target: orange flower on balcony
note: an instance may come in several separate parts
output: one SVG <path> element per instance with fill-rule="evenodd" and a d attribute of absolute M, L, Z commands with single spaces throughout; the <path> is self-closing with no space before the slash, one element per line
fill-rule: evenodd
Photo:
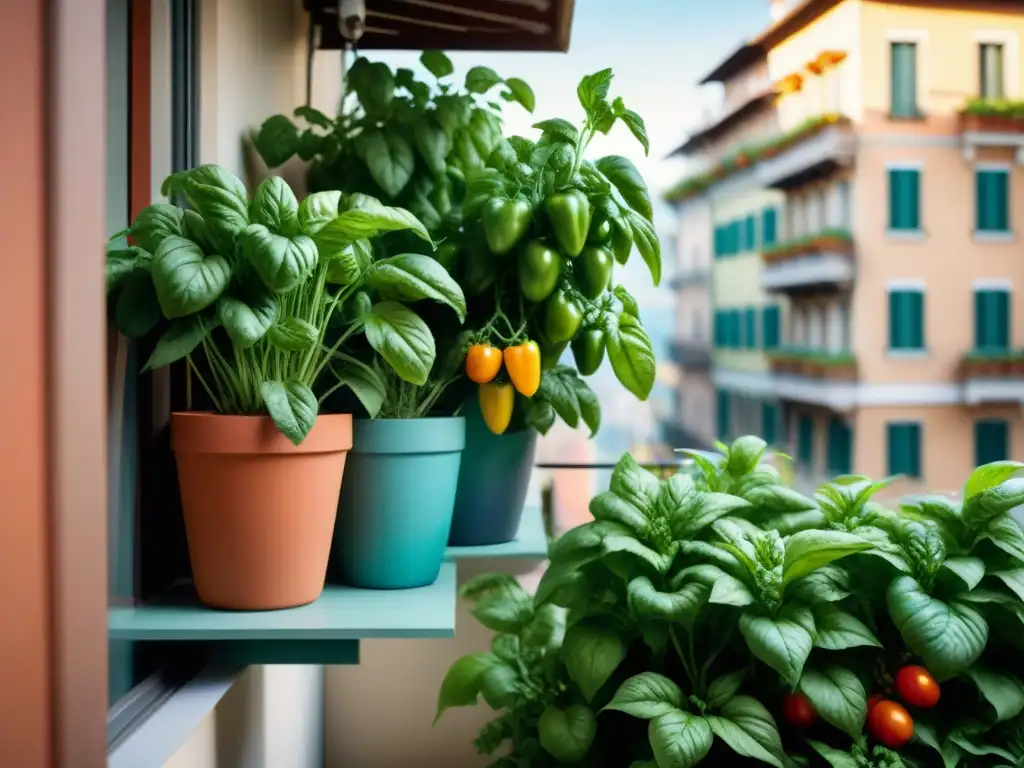
<path fill-rule="evenodd" d="M 798 73 L 793 73 L 778 81 L 775 85 L 775 91 L 780 94 L 788 94 L 798 92 L 803 89 L 804 77 Z"/>

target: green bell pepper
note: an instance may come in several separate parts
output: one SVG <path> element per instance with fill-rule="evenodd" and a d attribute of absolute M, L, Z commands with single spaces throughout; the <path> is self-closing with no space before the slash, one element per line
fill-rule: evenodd
<path fill-rule="evenodd" d="M 544 307 L 544 333 L 547 339 L 554 343 L 567 342 L 574 338 L 582 323 L 583 313 L 580 307 L 564 289 L 557 289 L 546 301 Z"/>
<path fill-rule="evenodd" d="M 574 258 L 580 254 L 586 242 L 589 233 L 591 221 L 591 206 L 585 194 L 581 190 L 572 189 L 549 196 L 545 201 L 544 206 L 553 233 L 561 251 L 570 258 Z"/>
<path fill-rule="evenodd" d="M 612 230 L 611 222 L 607 216 L 602 213 L 595 213 L 593 217 L 587 240 L 588 243 L 594 245 L 606 245 L 611 238 Z"/>
<path fill-rule="evenodd" d="M 495 197 L 487 201 L 483 208 L 482 215 L 483 229 L 487 244 L 491 252 L 496 255 L 503 255 L 511 251 L 525 234 L 532 220 L 532 209 L 526 200 Z"/>
<path fill-rule="evenodd" d="M 531 240 L 520 251 L 518 261 L 518 274 L 520 290 L 524 298 L 532 302 L 540 302 L 549 297 L 557 285 L 562 269 L 562 260 L 559 254 L 538 240 Z"/>
<path fill-rule="evenodd" d="M 603 330 L 598 328 L 590 328 L 580 333 L 571 343 L 575 364 L 580 374 L 586 376 L 594 374 L 599 368 L 604 359 L 605 351 L 605 335 Z"/>
<path fill-rule="evenodd" d="M 587 299 L 595 300 L 605 292 L 610 282 L 614 262 L 611 253 L 604 248 L 596 246 L 587 246 L 573 263 L 573 273 L 576 280 L 576 284 L 580 291 Z"/>

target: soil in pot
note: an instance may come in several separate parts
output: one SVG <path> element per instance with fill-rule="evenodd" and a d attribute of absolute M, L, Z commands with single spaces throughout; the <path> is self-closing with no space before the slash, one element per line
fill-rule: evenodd
<path fill-rule="evenodd" d="M 348 585 L 371 589 L 406 589 L 430 585 L 438 578 L 448 540 L 465 437 L 465 418 L 450 418 L 356 420 L 346 482 L 340 497 L 334 540 L 331 578 Z"/>
<path fill-rule="evenodd" d="M 174 413 L 171 417 L 171 438 L 176 460 L 189 555 L 199 600 L 210 607 L 239 610 L 267 610 L 294 607 L 315 601 L 322 593 L 347 453 L 353 443 L 351 415 L 320 415 L 305 440 L 297 447 L 284 437 L 269 417 L 219 415 L 204 413 Z"/>
<path fill-rule="evenodd" d="M 514 539 L 518 531 L 533 468 L 538 433 L 532 428 L 495 436 L 486 426 L 480 412 L 478 400 L 475 396 L 468 399 L 463 409 L 466 419 L 466 447 L 460 471 L 456 501 L 449 542 L 453 546 L 482 546 L 504 543 Z"/>

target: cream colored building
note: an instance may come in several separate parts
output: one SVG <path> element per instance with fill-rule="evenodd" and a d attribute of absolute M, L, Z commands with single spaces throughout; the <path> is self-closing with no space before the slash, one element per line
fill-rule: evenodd
<path fill-rule="evenodd" d="M 766 294 L 788 299 L 791 309 L 769 369 L 734 365 L 731 351 L 714 370 L 717 388 L 784 400 L 787 442 L 805 474 L 815 478 L 854 470 L 876 476 L 900 472 L 934 489 L 954 489 L 977 463 L 1024 455 L 1021 403 L 1024 398 L 1024 312 L 1012 309 L 1024 280 L 1024 110 L 1022 106 L 1024 3 L 968 1 L 809 0 L 775 4 L 772 24 L 751 44 L 766 54 L 769 77 L 776 84 L 779 139 L 756 148 L 749 166 L 760 186 L 785 197 L 776 246 L 761 249 L 759 264 L 716 284 L 715 308 L 748 300 L 754 273 Z"/>

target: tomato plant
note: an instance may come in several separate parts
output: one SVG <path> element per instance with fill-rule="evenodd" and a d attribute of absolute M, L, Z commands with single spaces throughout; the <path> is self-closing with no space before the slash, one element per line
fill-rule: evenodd
<path fill-rule="evenodd" d="M 899 703 L 889 700 L 883 700 L 875 705 L 868 714 L 867 723 L 868 730 L 872 737 L 885 746 L 891 748 L 900 748 L 910 741 L 914 733 L 914 723 L 908 711 Z"/>
<path fill-rule="evenodd" d="M 817 715 L 809 699 L 803 694 L 798 692 L 785 694 L 783 701 L 783 715 L 785 720 L 790 726 L 801 730 L 809 728 L 817 719 Z"/>
<path fill-rule="evenodd" d="M 914 707 L 923 708 L 930 708 L 938 704 L 940 697 L 940 686 L 924 666 L 909 665 L 900 669 L 895 680 L 897 690 L 901 699 L 906 703 Z"/>

